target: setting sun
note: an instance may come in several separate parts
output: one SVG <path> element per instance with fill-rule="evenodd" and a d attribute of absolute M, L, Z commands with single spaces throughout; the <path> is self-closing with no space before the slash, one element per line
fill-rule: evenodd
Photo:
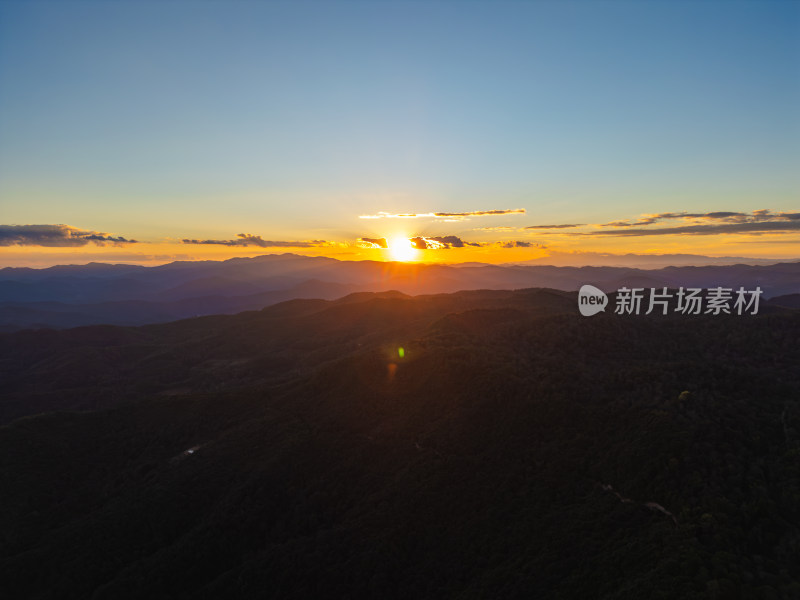
<path fill-rule="evenodd" d="M 410 261 L 416 259 L 417 251 L 409 238 L 401 236 L 397 236 L 389 240 L 388 246 L 392 259 L 398 261 Z"/>

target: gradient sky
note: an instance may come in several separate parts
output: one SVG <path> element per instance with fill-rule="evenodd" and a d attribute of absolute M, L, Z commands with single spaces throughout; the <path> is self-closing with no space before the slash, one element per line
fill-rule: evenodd
<path fill-rule="evenodd" d="M 420 236 L 432 247 L 435 237 L 457 236 L 450 248 L 414 252 L 416 260 L 507 262 L 573 252 L 682 252 L 719 256 L 800 257 L 800 3 L 763 1 L 405 2 L 74 2 L 0 2 L 0 266 L 106 261 L 148 263 L 288 251 L 351 258 L 393 258 L 391 253 L 357 240 Z M 517 209 L 507 214 L 466 214 Z"/>

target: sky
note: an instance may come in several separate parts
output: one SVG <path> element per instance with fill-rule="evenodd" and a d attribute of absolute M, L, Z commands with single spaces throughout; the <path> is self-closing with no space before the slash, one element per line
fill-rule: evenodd
<path fill-rule="evenodd" d="M 599 254 L 683 254 L 800 259 L 800 2 L 790 1 L 483 1 L 372 2 L 143 1 L 0 1 L 0 266 L 43 266 L 94 261 L 148 264 L 284 252 L 358 259 L 493 263 L 590 258 Z"/>

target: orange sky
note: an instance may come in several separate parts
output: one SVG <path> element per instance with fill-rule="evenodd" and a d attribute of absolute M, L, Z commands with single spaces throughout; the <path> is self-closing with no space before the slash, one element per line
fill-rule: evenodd
<path fill-rule="evenodd" d="M 121 236 L 67 228 L 56 233 L 62 237 L 44 243 L 71 245 L 61 247 L 36 245 L 19 233 L 14 243 L 0 247 L 0 266 L 46 267 L 56 264 L 82 264 L 90 261 L 154 265 L 180 260 L 222 260 L 234 257 L 288 252 L 312 256 L 327 256 L 343 260 L 398 260 L 445 263 L 480 262 L 495 264 L 536 260 L 544 264 L 598 264 L 597 254 L 690 254 L 714 257 L 740 257 L 781 260 L 800 259 L 800 233 L 789 228 L 795 226 L 797 213 L 757 211 L 729 216 L 666 216 L 646 215 L 600 224 L 551 224 L 553 228 L 513 226 L 481 226 L 487 217 L 468 217 L 456 223 L 456 233 L 448 236 L 416 236 L 419 230 L 431 229 L 430 224 L 412 223 L 410 218 L 401 222 L 373 221 L 364 229 L 374 237 L 333 240 L 300 240 L 295 247 L 291 241 L 269 242 L 254 234 L 223 240 L 182 240 L 170 239 L 113 241 Z M 411 236 L 432 248 L 421 250 L 412 248 Z M 90 232 L 91 236 L 111 239 L 83 240 Z M 378 248 L 383 237 L 389 248 Z M 451 243 L 437 242 L 434 237 Z"/>

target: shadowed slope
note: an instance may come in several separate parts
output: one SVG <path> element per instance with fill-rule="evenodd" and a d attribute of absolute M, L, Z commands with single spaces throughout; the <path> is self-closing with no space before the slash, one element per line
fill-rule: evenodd
<path fill-rule="evenodd" d="M 20 402 L 37 379 L 54 396 L 76 397 L 58 379 L 77 366 L 63 366 L 76 339 L 120 372 L 100 385 L 104 395 L 123 394 L 136 382 L 151 381 L 114 409 L 83 413 L 57 413 L 22 419 L 0 429 L 0 472 L 5 486 L 0 503 L 0 577 L 17 598 L 113 598 L 504 597 L 627 598 L 792 597 L 800 588 L 792 567 L 799 561 L 798 488 L 800 323 L 797 311 L 783 310 L 755 317 L 636 318 L 602 315 L 587 319 L 574 314 L 574 297 L 545 289 L 422 297 L 350 297 L 337 302 L 298 301 L 232 317 L 207 318 L 135 329 L 94 328 L 3 337 L 5 361 L 18 354 Z M 51 337 L 26 351 L 11 351 L 8 342 L 46 333 Z M 182 382 L 189 387 L 183 393 L 165 388 Z"/>

